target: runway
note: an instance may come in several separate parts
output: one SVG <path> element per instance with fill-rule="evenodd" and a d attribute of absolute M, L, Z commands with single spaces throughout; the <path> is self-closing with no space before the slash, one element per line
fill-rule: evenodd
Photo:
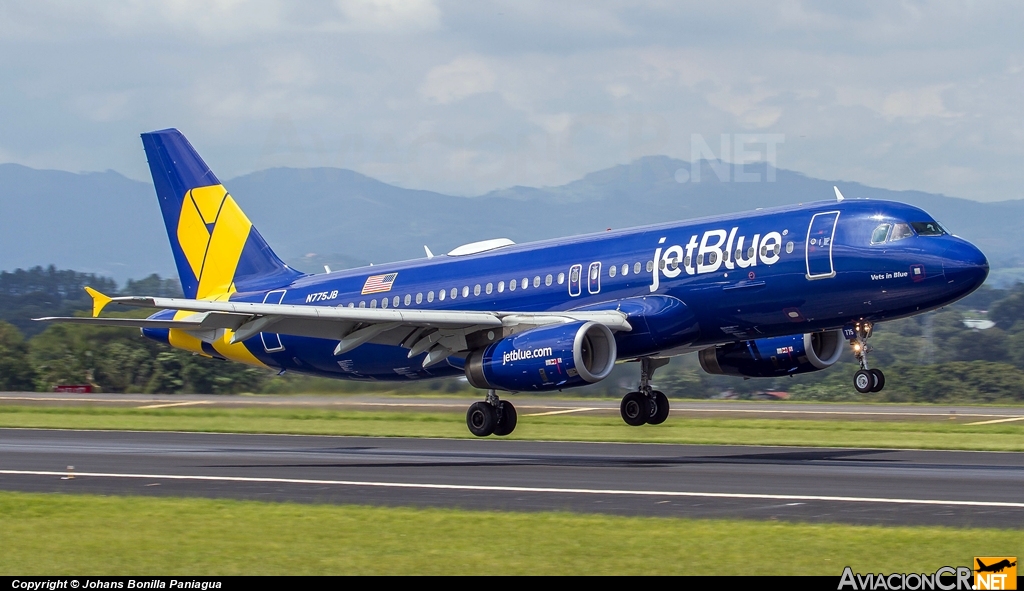
<path fill-rule="evenodd" d="M 1009 528 L 1024 528 L 1024 453 L 548 442 L 179 433 L 0 429 L 0 490 L 208 497 L 282 501 L 529 511 L 558 510 L 628 515 L 763 519 L 866 524 L 916 524 Z"/>
<path fill-rule="evenodd" d="M 0 405 L 35 406 L 89 406 L 146 409 L 169 408 L 243 408 L 250 407 L 309 408 L 329 410 L 374 410 L 464 413 L 474 399 L 466 397 L 434 397 L 370 394 L 322 395 L 177 395 L 121 394 L 79 394 L 23 392 L 0 392 Z M 1024 407 L 981 405 L 947 405 L 801 403 L 773 401 L 733 401 L 672 399 L 672 417 L 778 418 L 815 420 L 936 421 L 955 420 L 959 422 L 1014 422 L 1024 420 Z M 533 416 L 582 413 L 589 415 L 618 416 L 620 399 L 559 398 L 548 396 L 511 396 L 512 400 L 521 416 Z"/>

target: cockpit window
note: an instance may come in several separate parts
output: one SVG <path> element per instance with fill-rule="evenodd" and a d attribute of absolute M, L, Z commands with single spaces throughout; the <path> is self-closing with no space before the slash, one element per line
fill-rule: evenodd
<path fill-rule="evenodd" d="M 931 221 L 929 222 L 912 222 L 911 225 L 919 236 L 937 236 L 946 234 L 946 232 L 938 222 Z"/>
<path fill-rule="evenodd" d="M 898 223 L 894 225 L 890 238 L 890 242 L 895 241 L 910 237 L 914 235 L 909 224 L 903 223 Z"/>
<path fill-rule="evenodd" d="M 890 224 L 886 223 L 880 225 L 873 231 L 871 239 L 871 244 L 877 244 L 884 243 L 887 237 L 890 228 Z"/>

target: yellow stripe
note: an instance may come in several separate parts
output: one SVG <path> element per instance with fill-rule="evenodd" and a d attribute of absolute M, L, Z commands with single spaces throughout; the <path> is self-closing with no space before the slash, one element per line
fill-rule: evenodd
<path fill-rule="evenodd" d="M 202 349 L 202 341 L 186 331 L 179 329 L 170 329 L 168 335 L 169 344 L 174 347 L 194 352 L 209 357 Z M 194 312 L 188 311 L 177 311 L 174 316 L 174 320 L 179 320 L 194 314 Z"/>
<path fill-rule="evenodd" d="M 205 298 L 230 292 L 236 269 L 252 225 L 230 195 L 225 195 L 210 241 L 198 287 L 197 298 Z"/>
<path fill-rule="evenodd" d="M 252 227 L 251 223 L 222 185 L 192 188 L 184 197 L 177 230 L 178 241 L 198 281 L 196 299 L 227 300 L 236 290 L 233 282 L 238 263 Z M 228 359 L 260 367 L 267 367 L 241 343 L 229 343 L 234 331 L 224 330 L 221 336 L 211 344 L 218 353 Z M 182 330 L 172 329 L 169 334 L 170 345 L 202 354 L 202 341 Z M 187 316 L 192 312 L 176 312 L 175 319 Z M 212 234 L 208 227 L 213 224 Z"/>
<path fill-rule="evenodd" d="M 265 368 L 268 367 L 254 356 L 241 341 L 231 345 L 230 340 L 235 331 L 225 330 L 224 335 L 213 343 L 214 349 L 224 357 L 233 361 L 239 362 L 258 367 Z"/>

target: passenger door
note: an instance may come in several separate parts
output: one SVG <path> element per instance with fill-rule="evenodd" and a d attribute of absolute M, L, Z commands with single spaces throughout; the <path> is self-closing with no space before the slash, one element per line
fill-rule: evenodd
<path fill-rule="evenodd" d="M 806 276 L 808 280 L 812 280 L 830 278 L 835 276 L 832 254 L 834 237 L 840 212 L 833 211 L 815 214 L 810 221 L 805 246 Z"/>

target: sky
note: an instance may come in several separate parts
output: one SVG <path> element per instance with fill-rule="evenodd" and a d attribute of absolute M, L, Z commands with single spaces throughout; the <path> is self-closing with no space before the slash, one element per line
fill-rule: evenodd
<path fill-rule="evenodd" d="M 0 8 L 0 161 L 75 172 L 113 170 L 142 181 L 150 178 L 138 133 L 173 126 L 183 131 L 221 180 L 274 166 L 349 168 L 399 186 L 470 196 L 513 185 L 548 186 L 566 183 L 597 170 L 657 153 L 685 160 L 708 157 L 734 162 L 762 160 L 818 178 L 853 181 L 886 188 L 922 190 L 983 201 L 1024 199 L 1024 5 L 1013 2 L 682 2 L 365 0 L 303 1 L 182 0 L 95 2 L 6 0 Z"/>

